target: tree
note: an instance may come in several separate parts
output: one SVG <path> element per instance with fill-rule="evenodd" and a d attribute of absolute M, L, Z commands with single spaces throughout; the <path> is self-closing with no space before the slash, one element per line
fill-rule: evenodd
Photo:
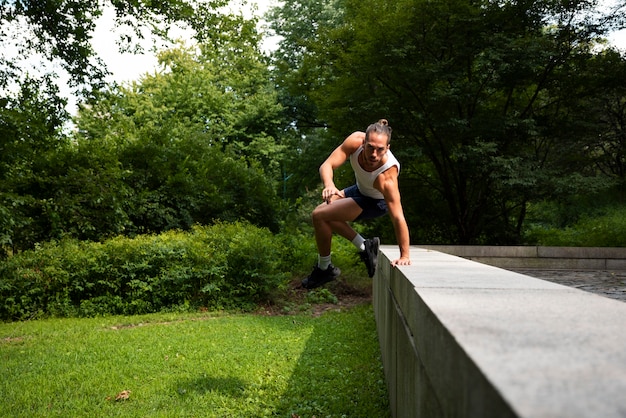
<path fill-rule="evenodd" d="M 127 186 L 133 191 L 127 200 L 127 213 L 135 232 L 153 232 L 176 228 L 188 228 L 195 223 L 210 223 L 218 219 L 228 221 L 242 219 L 277 231 L 278 225 L 276 189 L 283 146 L 276 139 L 282 125 L 281 108 L 268 80 L 268 68 L 257 46 L 258 38 L 252 29 L 244 27 L 219 49 L 203 44 L 197 50 L 181 47 L 160 53 L 161 71 L 146 75 L 138 82 L 116 88 L 91 105 L 82 108 L 77 119 L 79 131 L 78 143 L 108 141 L 114 143 Z"/>
<path fill-rule="evenodd" d="M 103 79 L 107 72 L 104 64 L 96 55 L 91 45 L 91 40 L 97 18 L 102 15 L 104 7 L 112 7 L 115 11 L 117 26 L 126 31 L 117 39 L 121 49 L 139 51 L 142 47 L 135 41 L 144 37 L 144 28 L 150 28 L 153 34 L 159 37 L 167 38 L 173 25 L 184 25 L 191 29 L 198 41 L 204 41 L 210 38 L 219 39 L 219 34 L 213 34 L 211 29 L 219 30 L 231 24 L 224 14 L 219 12 L 219 8 L 228 4 L 228 0 L 171 0 L 164 2 L 156 2 L 144 0 L 121 1 L 117 0 L 90 2 L 71 0 L 0 0 L 0 44 L 7 46 L 15 43 L 20 57 L 27 58 L 38 55 L 48 62 L 58 61 L 71 77 L 71 86 L 78 87 L 84 84 L 102 87 Z M 0 63 L 0 86 L 5 87 L 8 80 L 19 78 L 19 69 L 13 61 L 7 61 L 5 57 Z M 240 20 L 232 17 L 232 21 Z"/>
<path fill-rule="evenodd" d="M 596 16 L 590 2 L 501 2 L 450 0 L 436 2 L 411 0 L 381 3 L 370 0 L 347 0 L 340 24 L 317 31 L 317 38 L 303 51 L 297 73 L 307 75 L 308 83 L 297 94 L 304 94 L 319 107 L 319 116 L 334 133 L 346 132 L 387 116 L 395 130 L 392 146 L 404 164 L 401 186 L 414 237 L 423 241 L 455 241 L 462 244 L 489 243 L 509 244 L 519 242 L 527 203 L 563 191 L 572 191 L 572 185 L 589 186 L 578 165 L 573 167 L 569 164 L 581 155 L 575 130 L 581 117 L 577 104 L 594 92 L 578 85 L 573 96 L 570 81 L 581 62 L 590 58 L 594 41 L 605 33 L 612 20 L 624 15 Z M 419 216 L 425 204 L 429 205 L 434 218 Z M 303 6 L 312 2 L 300 1 Z"/>
<path fill-rule="evenodd" d="M 613 49 L 609 49 L 595 55 L 588 63 L 584 73 L 585 83 L 595 90 L 596 94 L 585 103 L 585 110 L 587 115 L 593 115 L 592 120 L 599 121 L 599 129 L 592 130 L 585 135 L 584 139 L 585 145 L 583 149 L 594 164 L 594 167 L 607 177 L 616 181 L 619 187 L 622 199 L 626 190 L 626 86 L 622 83 L 626 76 L 626 56 Z"/>
<path fill-rule="evenodd" d="M 274 230 L 278 228 L 278 201 L 275 191 L 283 146 L 277 140 L 283 122 L 275 94 L 268 81 L 267 62 L 259 50 L 255 21 L 246 21 L 242 17 L 222 15 L 215 10 L 223 1 L 173 1 L 168 2 L 112 1 L 119 22 L 139 31 L 145 24 L 165 36 L 167 27 L 175 22 L 186 22 L 195 33 L 198 52 L 183 48 L 166 51 L 161 54 L 162 69 L 129 86 L 103 86 L 100 82 L 106 70 L 95 62 L 89 43 L 93 21 L 105 3 L 61 1 L 25 2 L 1 2 L 0 19 L 3 23 L 0 37 L 5 43 L 11 35 L 4 24 L 19 23 L 31 27 L 33 36 L 23 46 L 25 52 L 42 53 L 49 59 L 60 59 L 71 75 L 73 86 L 90 91 L 76 122 L 79 132 L 72 133 L 62 128 L 68 117 L 52 73 L 35 80 L 21 74 L 14 62 L 3 61 L 0 77 L 3 86 L 21 85 L 20 93 L 13 95 L 7 89 L 0 111 L 0 181 L 0 245 L 12 245 L 15 251 L 33 246 L 38 242 L 69 235 L 83 239 L 97 240 L 119 233 L 156 232 L 172 228 L 187 228 L 195 222 L 208 223 L 217 219 L 230 220 L 245 219 Z"/>
<path fill-rule="evenodd" d="M 286 3 L 281 7 L 275 7 L 268 12 L 267 18 L 273 31 L 284 39 L 273 54 L 274 75 L 277 79 L 278 89 L 283 92 L 280 99 L 284 106 L 288 117 L 296 121 L 298 129 L 302 131 L 308 128 L 317 128 L 325 126 L 324 122 L 318 119 L 316 104 L 312 101 L 307 92 L 314 87 L 318 78 L 319 63 L 308 60 L 309 53 L 322 39 L 327 31 L 338 26 L 343 22 L 344 0 L 300 0 Z"/>
<path fill-rule="evenodd" d="M 41 186 L 32 180 L 41 167 L 47 163 L 49 157 L 57 147 L 61 147 L 67 142 L 60 129 L 67 117 L 64 107 L 66 102 L 58 97 L 58 89 L 51 78 L 35 79 L 26 77 L 17 94 L 5 96 L 0 101 L 0 247 L 11 246 L 19 248 L 27 235 L 29 240 L 34 237 L 38 237 L 32 226 L 37 214 L 32 212 Z"/>

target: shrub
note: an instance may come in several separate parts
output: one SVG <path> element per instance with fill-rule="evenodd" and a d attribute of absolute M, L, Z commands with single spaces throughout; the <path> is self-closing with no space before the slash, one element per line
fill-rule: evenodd
<path fill-rule="evenodd" d="M 256 227 L 246 223 L 222 223 L 209 226 L 195 227 L 189 232 L 171 231 L 157 235 L 142 235 L 132 239 L 119 237 L 101 243 L 85 242 L 69 239 L 43 245 L 8 258 L 0 263 L 0 318 L 4 320 L 22 319 L 41 316 L 89 316 L 111 314 L 137 314 L 176 309 L 196 309 L 202 307 L 210 309 L 248 309 L 262 301 L 271 300 L 277 291 L 285 288 L 288 277 L 283 256 L 288 253 L 282 238 L 274 235 L 266 229 Z"/>
<path fill-rule="evenodd" d="M 528 228 L 525 239 L 527 243 L 550 246 L 586 246 L 609 247 L 626 247 L 626 209 L 618 207 L 616 208 L 607 208 L 604 214 L 593 216 L 583 216 L 576 222 L 571 225 L 562 228 L 550 227 L 539 225 L 534 225 Z"/>

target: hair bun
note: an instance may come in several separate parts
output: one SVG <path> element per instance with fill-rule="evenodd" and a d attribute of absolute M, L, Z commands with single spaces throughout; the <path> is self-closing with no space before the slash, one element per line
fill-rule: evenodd
<path fill-rule="evenodd" d="M 385 119 L 380 119 L 378 122 L 370 124 L 367 128 L 365 132 L 365 140 L 368 141 L 370 133 L 373 132 L 387 136 L 387 144 L 391 139 L 392 128 L 388 125 L 388 121 Z"/>

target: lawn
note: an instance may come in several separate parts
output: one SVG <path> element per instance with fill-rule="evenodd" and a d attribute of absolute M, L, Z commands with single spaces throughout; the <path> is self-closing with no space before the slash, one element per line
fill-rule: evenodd
<path fill-rule="evenodd" d="M 389 417 L 389 408 L 371 304 L 362 304 L 339 312 L 331 311 L 318 316 L 305 313 L 294 315 L 271 315 L 202 313 L 194 314 L 159 314 L 143 316 L 40 320 L 0 324 L 0 416 L 5 417 L 149 417 Z"/>

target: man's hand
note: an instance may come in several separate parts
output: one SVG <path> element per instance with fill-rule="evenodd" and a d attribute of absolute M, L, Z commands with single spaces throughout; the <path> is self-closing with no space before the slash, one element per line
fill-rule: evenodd
<path fill-rule="evenodd" d="M 345 196 L 344 192 L 339 190 L 335 187 L 327 187 L 329 188 L 324 188 L 322 192 L 322 197 L 324 201 L 328 204 L 330 204 L 333 199 L 334 201 L 334 197 L 337 196 L 340 198 L 346 197 Z"/>
<path fill-rule="evenodd" d="M 410 258 L 406 257 L 399 257 L 401 258 L 392 261 L 391 264 L 394 267 L 401 265 L 411 265 L 411 261 Z"/>

